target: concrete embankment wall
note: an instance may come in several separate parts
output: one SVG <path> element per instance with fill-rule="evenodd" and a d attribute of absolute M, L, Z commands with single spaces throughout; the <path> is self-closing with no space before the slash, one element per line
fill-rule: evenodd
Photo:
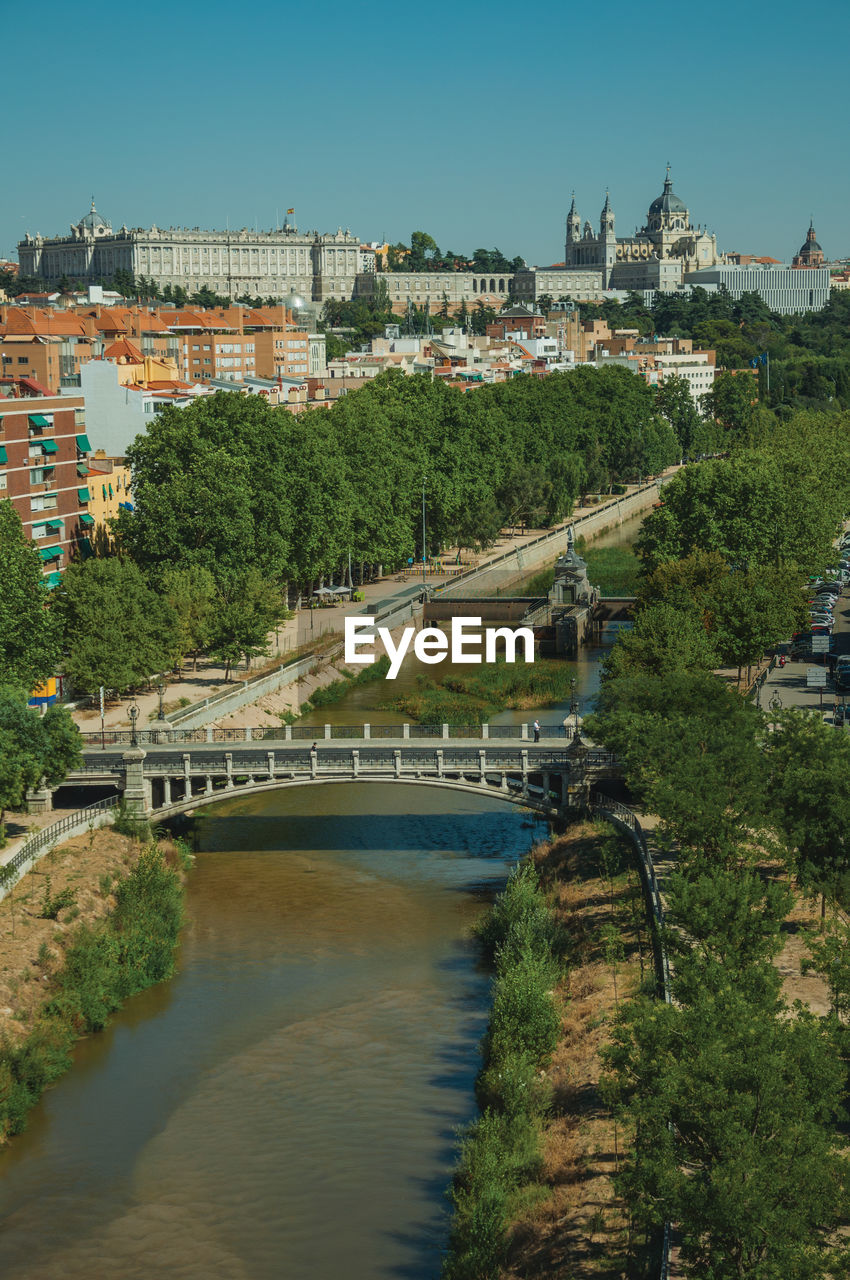
<path fill-rule="evenodd" d="M 528 574 L 552 565 L 557 555 L 566 550 L 566 533 L 563 527 L 502 555 L 480 569 L 461 576 L 435 592 L 435 598 L 440 600 L 461 597 L 495 596 L 508 587 Z M 658 498 L 659 484 L 653 481 L 573 522 L 576 537 L 591 538 L 606 529 L 620 525 L 627 519 L 649 509 Z"/>
<path fill-rule="evenodd" d="M 314 654 L 308 656 L 251 680 L 239 683 L 180 711 L 170 713 L 166 718 L 173 727 L 186 728 L 201 727 L 222 716 L 230 714 L 256 701 L 263 696 L 301 679 L 313 669 L 318 659 Z"/>

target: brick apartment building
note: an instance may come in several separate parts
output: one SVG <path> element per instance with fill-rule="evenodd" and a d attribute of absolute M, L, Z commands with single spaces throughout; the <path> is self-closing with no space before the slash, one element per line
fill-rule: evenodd
<path fill-rule="evenodd" d="M 0 378 L 0 498 L 10 498 L 21 519 L 25 532 L 36 542 L 49 586 L 56 586 L 75 549 L 84 552 L 95 521 L 89 510 L 90 494 L 87 460 L 90 444 L 85 432 L 84 402 L 81 396 L 56 396 L 30 379 Z"/>

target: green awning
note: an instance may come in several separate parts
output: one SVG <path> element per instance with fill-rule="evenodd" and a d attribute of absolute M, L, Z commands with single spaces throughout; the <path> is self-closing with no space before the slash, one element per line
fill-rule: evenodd
<path fill-rule="evenodd" d="M 39 414 L 28 414 L 28 420 L 31 426 L 39 428 L 45 428 L 50 425 L 47 418 L 43 415 Z"/>
<path fill-rule="evenodd" d="M 5 446 L 0 445 L 0 463 L 5 464 L 8 462 L 7 452 Z"/>
<path fill-rule="evenodd" d="M 51 547 L 39 548 L 39 555 L 42 560 L 46 562 L 62 557 L 63 551 L 61 546 L 53 546 Z"/>
<path fill-rule="evenodd" d="M 58 453 L 58 443 L 52 439 L 46 439 L 40 442 L 43 454 L 54 454 Z"/>
<path fill-rule="evenodd" d="M 91 452 L 91 445 L 87 435 L 85 434 L 76 435 L 76 443 L 79 451 L 85 453 Z"/>
<path fill-rule="evenodd" d="M 77 463 L 77 471 L 78 477 L 83 478 L 87 477 L 90 473 L 90 469 L 83 463 Z"/>
<path fill-rule="evenodd" d="M 90 527 L 94 525 L 95 521 L 94 517 L 86 511 L 79 516 L 81 525 L 85 527 Z"/>
<path fill-rule="evenodd" d="M 87 503 L 91 501 L 90 491 L 89 491 L 88 487 L 82 487 L 77 489 L 78 498 L 81 503 Z"/>
<path fill-rule="evenodd" d="M 47 528 L 53 532 L 58 532 L 64 529 L 64 519 L 56 517 L 51 519 L 46 522 Z"/>
<path fill-rule="evenodd" d="M 82 537 L 78 539 L 77 546 L 79 554 L 83 560 L 90 558 L 94 554 L 89 537 Z"/>
<path fill-rule="evenodd" d="M 53 589 L 59 585 L 62 579 L 62 575 L 61 572 L 51 572 L 45 579 L 48 589 Z"/>
<path fill-rule="evenodd" d="M 106 486 L 104 483 L 102 486 L 102 497 L 105 502 L 107 499 L 107 495 Z"/>
<path fill-rule="evenodd" d="M 111 483 L 109 483 L 108 487 L 109 493 L 109 497 L 110 499 L 114 497 L 113 489 Z"/>

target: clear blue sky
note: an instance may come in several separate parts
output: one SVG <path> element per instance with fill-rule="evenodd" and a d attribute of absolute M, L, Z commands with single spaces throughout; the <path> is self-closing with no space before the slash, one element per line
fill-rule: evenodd
<path fill-rule="evenodd" d="M 845 64 L 850 26 L 848 0 L 803 5 L 782 0 L 718 0 L 716 4 L 540 2 L 536 5 L 475 0 L 453 6 L 324 3 L 227 3 L 193 0 L 76 8 L 48 0 L 37 7 L 7 6 L 2 22 L 4 178 L 0 215 L 0 255 L 11 255 L 24 230 L 58 235 L 87 210 L 91 196 L 114 225 L 269 226 L 292 205 L 300 230 L 348 228 L 362 239 L 408 240 L 412 229 L 428 230 L 442 248 L 462 252 L 494 246 L 539 266 L 563 258 L 564 220 L 573 187 L 581 216 L 596 225 L 608 186 L 620 235 L 641 224 L 671 162 L 675 189 L 697 220 L 716 232 L 721 247 L 789 259 L 803 241 L 811 214 L 827 256 L 850 256 L 850 184 L 846 136 L 850 103 Z"/>

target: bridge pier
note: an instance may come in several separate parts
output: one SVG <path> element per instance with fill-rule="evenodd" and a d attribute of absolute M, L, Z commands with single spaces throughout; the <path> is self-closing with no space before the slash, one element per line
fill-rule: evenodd
<path fill-rule="evenodd" d="M 173 803 L 172 790 L 172 781 L 169 776 L 165 776 L 163 780 L 163 802 L 165 807 L 169 806 Z"/>
<path fill-rule="evenodd" d="M 479 759 L 479 784 L 486 787 L 486 749 L 480 749 L 478 753 Z"/>
<path fill-rule="evenodd" d="M 183 753 L 183 766 L 184 800 L 191 800 L 192 796 L 191 767 L 191 756 L 187 753 Z"/>
<path fill-rule="evenodd" d="M 28 790 L 26 796 L 26 808 L 28 813 L 35 814 L 40 814 L 53 811 L 53 793 L 49 788 L 44 787 Z"/>
<path fill-rule="evenodd" d="M 205 776 L 205 795 L 212 795 L 214 791 L 213 775 L 207 774 Z"/>
<path fill-rule="evenodd" d="M 317 778 L 317 766 L 318 754 L 316 750 L 311 750 L 310 754 L 311 766 L 311 778 Z"/>
<path fill-rule="evenodd" d="M 394 750 L 393 754 L 395 771 L 395 777 L 398 778 L 401 776 L 401 750 Z"/>
<path fill-rule="evenodd" d="M 521 758 L 522 784 L 522 794 L 523 798 L 528 798 L 529 792 L 528 763 L 528 750 L 522 750 L 520 754 Z M 527 726 L 523 724 L 523 729 L 527 731 Z M 527 738 L 527 732 L 523 735 Z"/>
<path fill-rule="evenodd" d="M 273 781 L 275 774 L 275 754 L 273 751 L 269 751 L 266 756 L 267 760 L 267 772 L 269 781 Z"/>
<path fill-rule="evenodd" d="M 152 810 L 150 783 L 144 776 L 144 761 L 147 754 L 142 748 L 134 747 L 123 753 L 124 775 L 123 802 L 128 813 L 146 818 Z"/>
<path fill-rule="evenodd" d="M 438 778 L 442 779 L 443 775 L 444 760 L 443 751 L 441 750 L 436 750 L 437 774 Z"/>
<path fill-rule="evenodd" d="M 352 776 L 356 778 L 359 774 L 359 749 L 352 749 Z"/>
<path fill-rule="evenodd" d="M 226 789 L 233 789 L 234 785 L 233 776 L 233 766 L 232 753 L 225 753 Z"/>

